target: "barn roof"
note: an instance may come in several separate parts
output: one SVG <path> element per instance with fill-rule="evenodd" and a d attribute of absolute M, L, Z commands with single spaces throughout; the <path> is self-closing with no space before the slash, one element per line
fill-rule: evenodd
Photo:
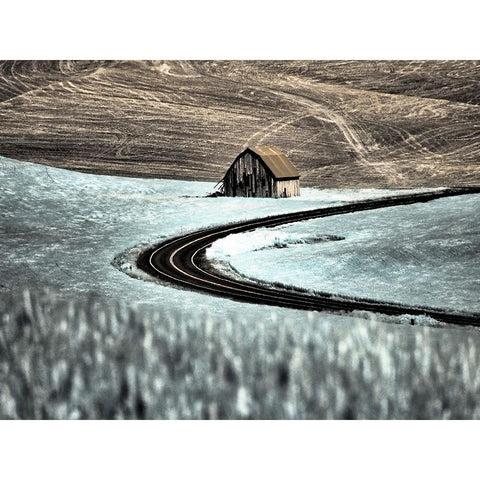
<path fill-rule="evenodd" d="M 252 147 L 249 147 L 245 150 L 249 150 L 260 157 L 276 179 L 291 178 L 298 178 L 300 175 L 298 171 L 278 147 L 272 146 L 256 146 Z"/>

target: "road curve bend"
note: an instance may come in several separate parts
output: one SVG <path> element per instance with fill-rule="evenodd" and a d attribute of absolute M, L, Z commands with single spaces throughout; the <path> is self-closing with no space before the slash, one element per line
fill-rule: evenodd
<path fill-rule="evenodd" d="M 342 205 L 283 214 L 204 229 L 167 240 L 143 253 L 138 260 L 138 266 L 151 275 L 171 284 L 181 287 L 244 302 L 257 303 L 296 309 L 322 311 L 351 311 L 356 310 L 376 312 L 391 315 L 427 315 L 437 320 L 455 324 L 480 326 L 480 315 L 478 314 L 419 307 L 322 293 L 313 294 L 294 288 L 281 288 L 262 285 L 246 279 L 234 279 L 220 273 L 206 260 L 205 251 L 215 241 L 233 233 L 239 233 L 254 230 L 261 227 L 271 227 L 294 222 L 361 211 L 430 201 L 444 197 L 476 193 L 480 193 L 480 187 L 453 188 L 424 193 L 410 194 L 360 201 Z"/>

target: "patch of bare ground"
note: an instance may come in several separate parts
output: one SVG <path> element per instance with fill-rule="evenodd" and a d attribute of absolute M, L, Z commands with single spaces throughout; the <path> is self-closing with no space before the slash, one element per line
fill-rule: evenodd
<path fill-rule="evenodd" d="M 331 187 L 397 187 L 473 185 L 480 183 L 480 94 L 480 62 L 297 62 L 189 62 L 130 62 L 3 62 L 0 67 L 0 149 L 2 155 L 81 171 L 111 174 L 218 181 L 238 152 L 247 144 L 274 144 L 284 149 L 300 171 L 303 185 Z"/>

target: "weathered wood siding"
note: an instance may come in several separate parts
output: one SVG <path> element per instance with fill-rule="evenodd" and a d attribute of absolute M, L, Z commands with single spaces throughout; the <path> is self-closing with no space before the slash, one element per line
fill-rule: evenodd
<path fill-rule="evenodd" d="M 224 178 L 223 188 L 225 196 L 258 197 L 287 197 L 300 195 L 299 179 L 287 180 L 276 180 L 264 166 L 262 162 L 256 157 L 247 152 L 236 160 Z"/>
<path fill-rule="evenodd" d="M 299 179 L 292 179 L 290 180 L 277 180 L 275 183 L 275 196 L 278 197 L 285 198 L 295 196 L 299 196 L 300 194 Z"/>

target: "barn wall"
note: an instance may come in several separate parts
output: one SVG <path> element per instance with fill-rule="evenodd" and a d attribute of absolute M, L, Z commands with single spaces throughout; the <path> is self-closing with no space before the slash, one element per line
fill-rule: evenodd
<path fill-rule="evenodd" d="M 237 159 L 229 171 L 224 180 L 224 191 L 226 196 L 261 197 L 268 197 L 272 196 L 274 182 L 269 172 L 264 167 L 260 161 L 248 152 Z"/>
<path fill-rule="evenodd" d="M 299 196 L 300 192 L 299 179 L 293 179 L 291 180 L 278 180 L 276 183 L 275 196 L 285 198 L 295 196 Z"/>
<path fill-rule="evenodd" d="M 276 181 L 271 174 L 258 159 L 247 152 L 236 160 L 225 177 L 223 187 L 225 196 L 258 197 L 273 197 L 292 196 L 299 195 L 299 180 L 284 180 Z"/>

